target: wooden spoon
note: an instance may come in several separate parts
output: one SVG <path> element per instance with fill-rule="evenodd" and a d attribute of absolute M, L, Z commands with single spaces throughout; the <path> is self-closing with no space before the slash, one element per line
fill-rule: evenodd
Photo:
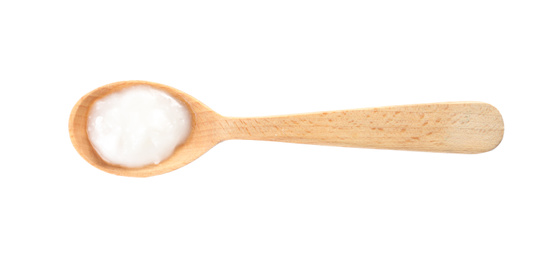
<path fill-rule="evenodd" d="M 488 104 L 479 102 L 460 102 L 421 104 L 323 112 L 293 115 L 250 118 L 225 117 L 218 114 L 196 99 L 176 89 L 161 84 L 143 81 L 124 81 L 110 84 L 96 89 L 82 97 L 73 108 L 69 122 L 69 130 L 72 143 L 80 155 L 92 165 L 104 171 L 122 176 L 145 177 L 158 175 L 175 170 L 193 161 L 220 142 L 231 139 L 260 140 L 337 146 L 452 153 L 479 153 L 492 150 L 501 142 L 504 130 L 502 117 L 496 108 Z M 139 168 L 128 168 L 107 163 L 96 153 L 87 136 L 87 122 L 89 109 L 96 100 L 116 91 L 135 85 L 148 85 L 167 92 L 188 107 L 192 116 L 192 129 L 186 141 L 178 147 L 170 157 L 157 165 L 151 165 Z"/>

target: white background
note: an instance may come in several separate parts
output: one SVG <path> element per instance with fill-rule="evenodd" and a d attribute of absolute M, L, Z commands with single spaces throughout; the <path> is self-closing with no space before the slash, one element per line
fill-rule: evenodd
<path fill-rule="evenodd" d="M 0 117 L 2 122 L 0 148 L 0 259 L 449 259 L 556 259 L 556 187 L 553 90 L 556 85 L 556 5 L 554 1 L 179 1 L 110 1 L 0 1 Z M 504 117 L 506 132 L 499 148 L 480 155 L 441 154 L 330 147 L 251 141 L 229 141 L 218 145 L 201 158 L 177 171 L 151 178 L 127 178 L 104 173 L 85 162 L 72 147 L 67 128 L 71 108 L 82 95 L 107 83 L 135 79 L 160 82 L 190 94 L 225 116 L 259 116 L 390 105 L 451 101 L 483 101 L 495 105 Z"/>

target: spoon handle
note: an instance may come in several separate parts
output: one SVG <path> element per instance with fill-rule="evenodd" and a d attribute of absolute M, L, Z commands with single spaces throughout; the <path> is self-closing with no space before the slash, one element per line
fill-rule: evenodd
<path fill-rule="evenodd" d="M 479 153 L 489 151 L 495 148 L 502 140 L 504 129 L 502 117 L 496 108 L 486 103 L 478 102 L 454 102 L 450 103 L 436 103 L 334 111 L 292 115 L 252 118 L 226 118 L 224 126 L 228 131 L 228 139 L 262 140 L 323 145 L 417 151 L 463 153 Z"/>

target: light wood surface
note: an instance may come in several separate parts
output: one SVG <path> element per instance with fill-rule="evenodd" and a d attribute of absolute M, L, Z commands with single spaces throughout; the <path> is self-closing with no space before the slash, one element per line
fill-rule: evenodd
<path fill-rule="evenodd" d="M 502 118 L 498 110 L 489 104 L 478 102 L 455 102 L 397 106 L 363 109 L 335 111 L 261 118 L 229 118 L 223 121 L 223 128 L 228 130 L 228 138 L 239 139 L 262 140 L 323 145 L 386 149 L 438 152 L 465 153 L 479 153 L 492 150 L 500 143 L 504 131 Z"/>
<path fill-rule="evenodd" d="M 395 106 L 278 116 L 251 118 L 224 117 L 218 114 L 194 98 L 178 90 L 161 84 L 143 81 L 125 81 L 110 84 L 94 90 L 80 99 L 71 112 L 69 124 L 70 137 L 75 148 L 84 159 L 94 166 L 104 171 L 119 175 L 138 177 L 148 177 L 172 171 L 191 162 L 220 142 L 231 139 L 260 140 L 336 146 L 402 150 L 434 152 L 465 153 L 479 153 L 492 150 L 501 142 L 504 130 L 502 117 L 496 108 L 488 104 L 480 102 L 456 102 Z M 89 109 L 95 100 L 113 92 L 133 85 L 148 85 L 168 92 L 188 107 L 192 114 L 192 131 L 186 141 L 176 149 L 172 156 L 159 164 L 138 168 L 127 168 L 107 163 L 100 158 L 88 140 L 86 126 Z"/>

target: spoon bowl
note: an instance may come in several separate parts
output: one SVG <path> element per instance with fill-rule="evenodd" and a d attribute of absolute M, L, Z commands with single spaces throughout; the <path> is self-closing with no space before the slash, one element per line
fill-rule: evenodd
<path fill-rule="evenodd" d="M 83 158 L 92 165 L 104 171 L 118 175 L 134 177 L 145 177 L 158 175 L 175 170 L 193 161 L 203 154 L 215 145 L 223 140 L 223 132 L 213 126 L 215 122 L 219 122 L 222 117 L 196 99 L 189 95 L 171 87 L 161 84 L 144 81 L 123 81 L 106 85 L 96 89 L 87 94 L 80 99 L 73 108 L 69 122 L 69 127 L 70 137 L 74 147 Z M 101 158 L 95 150 L 89 140 L 87 132 L 87 124 L 89 111 L 95 101 L 108 95 L 128 87 L 138 85 L 146 85 L 166 92 L 184 105 L 189 111 L 191 115 L 191 131 L 185 142 L 178 146 L 170 157 L 158 164 L 154 164 L 138 168 L 129 168 L 108 163 Z"/>
<path fill-rule="evenodd" d="M 395 106 L 321 112 L 291 115 L 250 118 L 224 117 L 215 112 L 191 96 L 171 87 L 156 83 L 144 81 L 123 81 L 106 85 L 96 89 L 82 97 L 76 104 L 71 113 L 69 123 L 70 138 L 75 148 L 82 157 L 92 165 L 104 171 L 118 175 L 133 177 L 149 177 L 173 171 L 193 161 L 222 141 L 232 139 L 257 140 L 350 147 L 432 152 L 463 153 L 469 154 L 486 152 L 496 148 L 503 138 L 504 126 L 501 114 L 494 106 L 481 102 L 451 102 Z M 184 105 L 191 113 L 191 127 L 189 136 L 182 144 L 176 147 L 172 155 L 160 163 L 137 168 L 129 168 L 111 164 L 103 160 L 94 149 L 88 137 L 87 131 L 88 113 L 95 101 L 119 90 L 136 85 L 146 85 L 166 92 Z"/>

